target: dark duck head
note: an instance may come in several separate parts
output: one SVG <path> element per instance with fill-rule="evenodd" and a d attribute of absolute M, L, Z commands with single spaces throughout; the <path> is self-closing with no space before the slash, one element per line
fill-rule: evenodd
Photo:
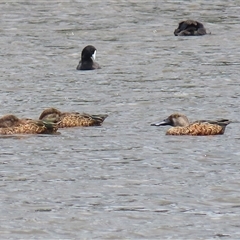
<path fill-rule="evenodd" d="M 95 47 L 91 45 L 87 45 L 82 51 L 81 55 L 81 59 L 77 67 L 77 70 L 91 70 L 100 69 L 100 67 L 98 63 L 94 62 L 94 61 L 96 57 L 96 51 L 97 51 Z"/>

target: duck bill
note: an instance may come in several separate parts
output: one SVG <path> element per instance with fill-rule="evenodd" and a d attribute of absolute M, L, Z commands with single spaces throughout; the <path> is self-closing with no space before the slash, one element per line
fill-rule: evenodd
<path fill-rule="evenodd" d="M 163 126 L 170 125 L 170 121 L 167 119 L 166 119 L 161 122 L 156 123 L 152 123 L 151 126 Z"/>

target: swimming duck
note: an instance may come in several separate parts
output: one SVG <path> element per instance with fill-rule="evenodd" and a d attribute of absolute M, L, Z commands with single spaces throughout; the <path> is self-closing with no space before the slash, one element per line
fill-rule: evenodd
<path fill-rule="evenodd" d="M 53 123 L 53 122 L 37 120 L 27 119 L 20 119 L 18 118 L 14 115 L 7 115 L 0 118 L 0 134 L 4 135 L 19 134 L 49 134 L 54 133 L 58 130 L 57 124 Z"/>
<path fill-rule="evenodd" d="M 81 55 L 81 59 L 77 67 L 77 70 L 91 70 L 100 69 L 100 67 L 98 63 L 94 62 L 94 61 L 96 57 L 96 48 L 94 46 L 90 45 L 87 45 L 82 51 Z"/>
<path fill-rule="evenodd" d="M 177 113 L 175 113 L 171 115 L 166 119 L 159 123 L 150 124 L 153 126 L 162 126 L 167 125 L 174 126 L 167 130 L 166 135 L 196 135 L 194 136 L 215 135 L 224 134 L 225 128 L 230 122 L 229 120 L 225 119 L 214 121 L 203 120 L 197 121 L 190 123 L 188 119 L 185 115 Z"/>
<path fill-rule="evenodd" d="M 61 112 L 57 109 L 53 108 L 49 108 L 45 110 L 44 110 L 38 119 L 43 120 L 47 120 L 51 121 L 55 119 L 58 123 L 58 127 L 60 128 L 71 127 L 77 127 L 81 126 L 85 127 L 92 126 L 100 126 L 108 115 L 104 114 L 100 115 L 91 115 L 84 113 L 81 114 L 77 112 Z"/>
<path fill-rule="evenodd" d="M 191 20 L 187 20 L 179 23 L 179 25 L 177 29 L 175 29 L 174 34 L 176 36 L 194 36 L 205 35 L 207 33 L 205 28 L 204 28 L 203 24 L 197 21 Z"/>

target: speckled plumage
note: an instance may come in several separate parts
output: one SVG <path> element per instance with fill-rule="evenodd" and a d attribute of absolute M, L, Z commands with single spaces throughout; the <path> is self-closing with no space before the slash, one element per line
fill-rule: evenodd
<path fill-rule="evenodd" d="M 179 25 L 177 29 L 175 29 L 174 34 L 176 36 L 198 36 L 207 34 L 206 30 L 203 25 L 203 24 L 197 21 L 191 20 L 187 20 L 179 23 Z"/>
<path fill-rule="evenodd" d="M 189 135 L 198 136 L 215 135 L 224 134 L 225 128 L 230 122 L 229 120 L 225 119 L 214 121 L 203 120 L 190 123 L 189 122 L 186 116 L 178 113 L 177 113 L 170 115 L 168 118 L 163 121 L 159 123 L 152 124 L 152 126 L 160 126 L 169 125 L 174 126 L 167 130 L 166 135 Z"/>
<path fill-rule="evenodd" d="M 203 123 L 199 122 L 197 123 L 193 123 L 186 127 L 173 127 L 167 130 L 166 135 L 193 135 L 197 136 L 202 135 L 215 135 L 222 134 L 224 133 L 224 129 L 220 126 L 215 124 Z"/>
<path fill-rule="evenodd" d="M 84 113 L 81 114 L 76 112 L 61 112 L 57 109 L 53 108 L 49 108 L 45 110 L 44 110 L 38 119 L 43 120 L 47 120 L 47 119 L 51 120 L 55 119 L 56 122 L 58 122 L 58 127 L 60 128 L 73 127 L 78 127 L 83 126 L 81 127 L 96 126 L 100 126 L 108 115 L 104 114 L 100 115 L 92 115 Z"/>
<path fill-rule="evenodd" d="M 19 134 L 49 134 L 54 133 L 58 130 L 57 124 L 50 122 L 38 120 L 24 119 L 18 119 L 16 116 L 12 115 L 7 115 L 0 118 L 0 134 L 4 135 Z"/>

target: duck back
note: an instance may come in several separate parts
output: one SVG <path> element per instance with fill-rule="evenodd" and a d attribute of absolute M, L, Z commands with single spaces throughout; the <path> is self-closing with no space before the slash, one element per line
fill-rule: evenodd
<path fill-rule="evenodd" d="M 166 134 L 167 135 L 186 135 L 199 136 L 216 135 L 223 134 L 225 129 L 225 127 L 223 127 L 217 124 L 213 124 L 205 122 L 196 122 L 186 127 L 173 127 L 169 129 L 168 130 Z"/>

